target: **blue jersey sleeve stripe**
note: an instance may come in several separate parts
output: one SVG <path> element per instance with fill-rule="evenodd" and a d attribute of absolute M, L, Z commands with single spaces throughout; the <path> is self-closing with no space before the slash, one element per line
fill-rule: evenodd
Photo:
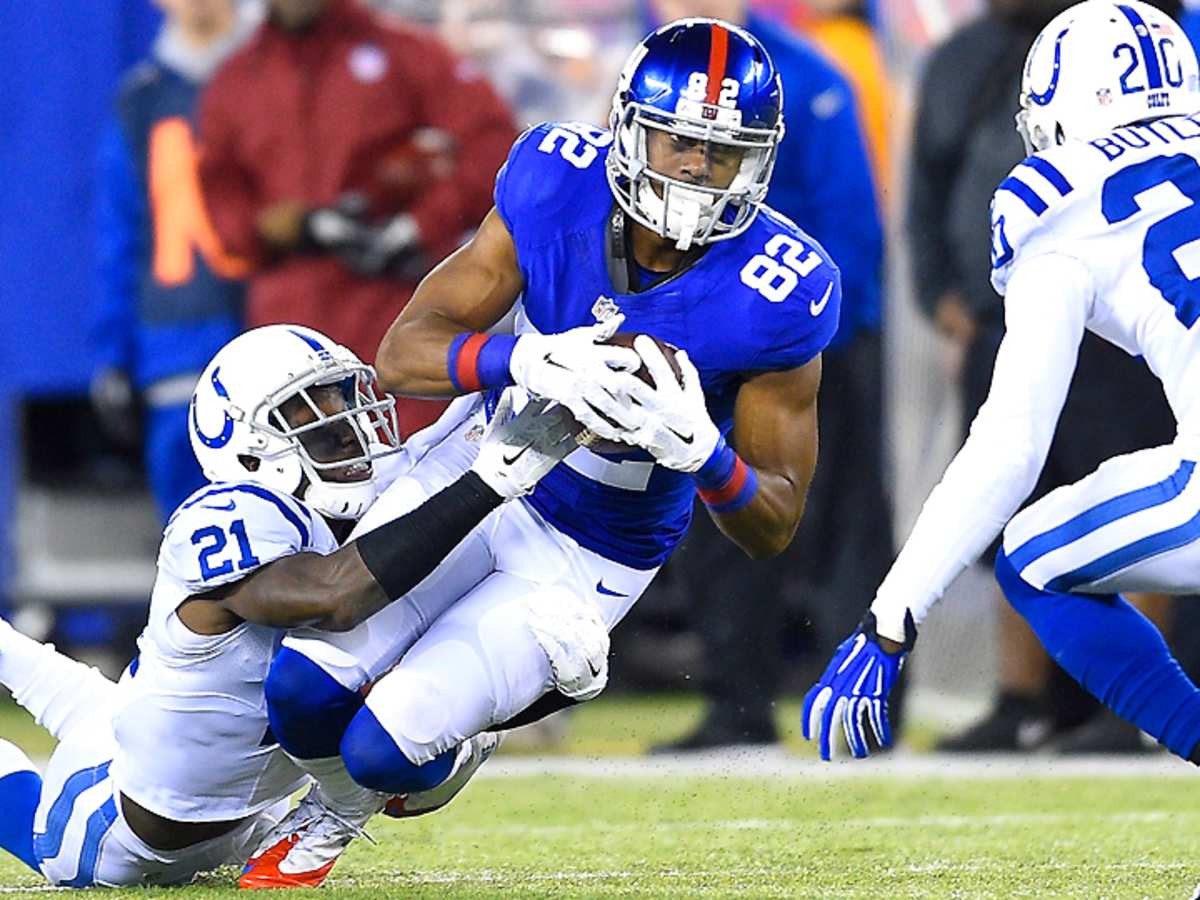
<path fill-rule="evenodd" d="M 1028 540 L 1007 556 L 1018 572 L 1047 554 L 1076 541 L 1090 533 L 1121 518 L 1170 501 L 1179 495 L 1189 482 L 1195 467 L 1193 461 L 1183 461 L 1175 472 L 1160 482 L 1116 496 L 1082 512 L 1061 525 Z"/>
<path fill-rule="evenodd" d="M 65 780 L 61 791 L 54 801 L 47 815 L 46 828 L 44 832 L 34 834 L 34 850 L 39 862 L 55 858 L 61 852 L 65 831 L 79 796 L 85 791 L 107 778 L 111 761 L 107 761 L 95 767 L 79 770 Z"/>
<path fill-rule="evenodd" d="M 1046 160 L 1036 157 L 1030 157 L 1021 164 L 1028 167 L 1042 175 L 1058 192 L 1061 196 L 1065 196 L 1073 190 L 1072 186 L 1058 168 Z"/>
<path fill-rule="evenodd" d="M 82 888 L 94 886 L 95 874 L 102 841 L 117 819 L 115 797 L 110 796 L 101 807 L 93 812 L 87 820 L 76 876 L 63 884 L 68 887 Z"/>
<path fill-rule="evenodd" d="M 1008 176 L 998 187 L 997 191 L 1007 191 L 1021 200 L 1035 215 L 1039 216 L 1048 209 L 1048 204 L 1038 196 L 1036 192 L 1025 183 L 1014 176 Z"/>
<path fill-rule="evenodd" d="M 1123 4 L 1118 4 L 1118 8 L 1129 22 L 1135 33 L 1147 71 L 1148 88 L 1157 89 L 1163 87 L 1163 80 L 1158 60 L 1157 51 L 1149 29 L 1140 13 L 1131 7 Z"/>
<path fill-rule="evenodd" d="M 243 492 L 263 499 L 274 505 L 280 512 L 296 529 L 301 539 L 301 545 L 306 548 L 310 541 L 310 532 L 303 519 L 297 514 L 296 509 L 304 513 L 311 523 L 311 514 L 297 503 L 295 508 L 273 492 L 258 485 L 245 484 L 215 486 L 185 503 L 181 509 L 190 508 L 205 499 L 220 494 L 234 492 Z"/>

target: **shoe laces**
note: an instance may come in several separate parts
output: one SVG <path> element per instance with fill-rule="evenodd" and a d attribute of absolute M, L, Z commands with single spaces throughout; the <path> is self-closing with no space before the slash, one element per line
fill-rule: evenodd
<path fill-rule="evenodd" d="M 378 843 L 362 826 L 333 811 L 320 799 L 318 789 L 314 788 L 299 803 L 288 826 L 288 835 L 300 839 L 305 835 L 311 835 L 321 839 L 364 838 L 374 846 Z"/>
<path fill-rule="evenodd" d="M 321 816 L 310 826 L 312 831 L 319 837 L 339 840 L 345 837 L 354 838 L 365 838 L 370 844 L 378 846 L 378 842 L 368 833 L 364 826 L 356 823 L 323 806 Z"/>

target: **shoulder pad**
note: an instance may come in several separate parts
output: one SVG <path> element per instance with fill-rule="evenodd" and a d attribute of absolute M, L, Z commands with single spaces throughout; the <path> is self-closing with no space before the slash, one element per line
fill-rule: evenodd
<path fill-rule="evenodd" d="M 1015 259 L 1044 231 L 1043 226 L 1065 205 L 1063 199 L 1073 193 L 1074 187 L 1063 172 L 1063 155 L 1052 150 L 1031 156 L 1017 165 L 995 190 L 991 205 L 992 251 L 992 283 L 996 290 L 1003 296 Z"/>
<path fill-rule="evenodd" d="M 594 169 L 603 177 L 604 161 L 613 136 L 608 130 L 583 122 L 551 122 L 533 126 L 518 138 L 496 178 L 495 205 L 514 239 L 522 227 L 551 217 L 574 206 L 579 199 L 569 182 L 577 179 L 581 172 Z"/>
<path fill-rule="evenodd" d="M 840 271 L 821 245 L 784 216 L 765 207 L 758 220 L 738 243 L 746 256 L 744 263 L 735 262 L 738 279 L 755 304 L 753 314 L 747 316 L 757 348 L 755 369 L 780 370 L 799 367 L 818 355 L 832 339 L 838 328 L 842 292 Z"/>
<path fill-rule="evenodd" d="M 239 580 L 260 566 L 278 558 L 314 548 L 314 528 L 319 527 L 309 509 L 295 499 L 255 483 L 219 483 L 200 490 L 179 507 L 168 522 L 158 558 L 158 567 L 181 581 L 194 593 Z"/>

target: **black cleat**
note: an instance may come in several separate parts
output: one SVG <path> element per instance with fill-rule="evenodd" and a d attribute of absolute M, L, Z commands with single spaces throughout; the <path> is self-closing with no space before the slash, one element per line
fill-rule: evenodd
<path fill-rule="evenodd" d="M 938 752 L 959 753 L 1020 752 L 1034 749 L 1049 739 L 1053 730 L 1051 719 L 1043 712 L 1039 703 L 1032 699 L 1014 695 L 1002 695 L 990 713 L 963 732 L 941 740 L 934 747 Z"/>
<path fill-rule="evenodd" d="M 712 750 L 731 747 L 764 746 L 776 744 L 779 740 L 778 732 L 770 720 L 749 720 L 735 723 L 707 717 L 696 730 L 674 741 L 652 746 L 648 752 L 655 755 Z"/>
<path fill-rule="evenodd" d="M 1122 719 L 1109 710 L 1105 709 L 1078 727 L 1049 741 L 1042 749 L 1048 752 L 1063 755 L 1110 754 L 1134 754 L 1153 753 L 1159 749 L 1156 744 L 1148 743 L 1136 726 Z"/>

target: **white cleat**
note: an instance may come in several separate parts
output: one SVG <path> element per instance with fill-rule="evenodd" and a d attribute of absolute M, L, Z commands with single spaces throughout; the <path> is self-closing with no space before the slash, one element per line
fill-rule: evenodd
<path fill-rule="evenodd" d="M 321 884 L 349 844 L 358 836 L 369 837 L 362 828 L 371 812 L 358 821 L 353 821 L 335 813 L 326 807 L 319 795 L 319 786 L 315 784 L 301 802 L 269 832 L 245 866 L 238 885 L 244 889 L 262 889 L 315 887 Z"/>
<path fill-rule="evenodd" d="M 504 738 L 504 733 L 483 732 L 466 740 L 459 746 L 454 769 L 446 780 L 430 790 L 407 794 L 395 795 L 388 800 L 383 810 L 384 815 L 396 818 L 411 817 L 431 813 L 445 806 L 459 793 L 475 773 L 500 745 Z"/>

